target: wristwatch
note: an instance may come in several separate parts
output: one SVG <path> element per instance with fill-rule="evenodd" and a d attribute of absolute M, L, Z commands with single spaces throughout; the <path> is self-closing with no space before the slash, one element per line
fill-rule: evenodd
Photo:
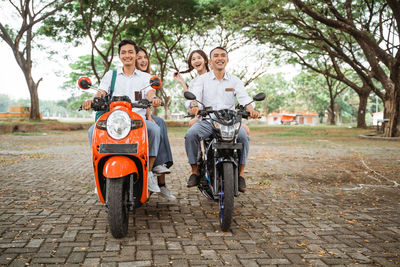
<path fill-rule="evenodd" d="M 190 102 L 190 108 L 197 107 L 198 107 L 198 104 L 196 102 L 192 102 L 191 104 Z"/>

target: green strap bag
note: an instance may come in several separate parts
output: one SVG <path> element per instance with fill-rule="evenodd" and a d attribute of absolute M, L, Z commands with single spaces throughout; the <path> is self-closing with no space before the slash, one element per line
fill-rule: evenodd
<path fill-rule="evenodd" d="M 111 97 L 114 91 L 115 83 L 116 82 L 117 70 L 113 70 L 112 78 L 111 83 L 110 91 L 110 95 Z M 95 117 L 95 121 L 96 123 L 98 119 L 105 113 L 109 111 L 109 110 L 105 111 L 97 111 Z M 109 101 L 108 96 L 106 96 L 106 101 Z"/>

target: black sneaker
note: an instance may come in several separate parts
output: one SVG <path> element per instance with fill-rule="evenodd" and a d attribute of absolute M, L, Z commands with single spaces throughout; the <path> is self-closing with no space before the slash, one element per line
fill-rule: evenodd
<path fill-rule="evenodd" d="M 187 187 L 193 187 L 198 185 L 199 183 L 199 176 L 195 174 L 191 174 L 187 183 Z"/>
<path fill-rule="evenodd" d="M 243 193 L 245 192 L 246 188 L 246 184 L 245 179 L 241 176 L 239 176 L 238 183 L 238 190 Z"/>

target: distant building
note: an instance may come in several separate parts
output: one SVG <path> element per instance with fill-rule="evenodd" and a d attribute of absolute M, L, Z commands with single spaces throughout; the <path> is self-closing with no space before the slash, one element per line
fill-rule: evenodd
<path fill-rule="evenodd" d="M 267 116 L 267 124 L 272 125 L 278 125 L 282 124 L 287 125 L 315 125 L 319 124 L 319 120 L 318 115 L 316 112 L 302 112 L 290 113 L 282 112 L 278 113 L 274 112 L 273 113 L 269 113 Z"/>
<path fill-rule="evenodd" d="M 12 117 L 21 118 L 29 118 L 30 114 L 30 107 L 26 107 L 10 106 L 9 108 L 9 112 L 4 113 L 0 113 L 0 118 L 8 118 Z M 42 117 L 41 113 L 40 116 L 41 117 Z"/>
<path fill-rule="evenodd" d="M 175 112 L 171 113 L 169 117 L 171 117 L 168 119 L 173 120 L 182 120 L 186 114 L 184 112 L 178 111 L 180 112 Z"/>

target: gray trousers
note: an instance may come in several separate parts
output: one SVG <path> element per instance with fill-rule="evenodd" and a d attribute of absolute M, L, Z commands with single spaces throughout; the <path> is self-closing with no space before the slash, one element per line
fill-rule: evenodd
<path fill-rule="evenodd" d="M 147 120 L 145 122 L 147 130 L 148 135 L 149 151 L 149 156 L 157 156 L 160 145 L 160 128 L 157 124 Z M 88 134 L 90 145 L 91 148 L 92 146 L 92 141 L 95 124 L 94 124 L 89 128 L 88 133 Z"/>
<path fill-rule="evenodd" d="M 206 121 L 205 119 L 194 124 L 187 132 L 185 136 L 185 146 L 186 152 L 188 159 L 189 164 L 197 164 L 197 158 L 198 150 L 200 146 L 200 141 L 205 139 L 213 134 L 213 128 L 210 122 Z M 240 164 L 246 164 L 247 157 L 249 149 L 249 138 L 243 128 L 240 128 L 237 139 L 238 143 L 243 143 L 243 148 L 240 160 Z"/>

